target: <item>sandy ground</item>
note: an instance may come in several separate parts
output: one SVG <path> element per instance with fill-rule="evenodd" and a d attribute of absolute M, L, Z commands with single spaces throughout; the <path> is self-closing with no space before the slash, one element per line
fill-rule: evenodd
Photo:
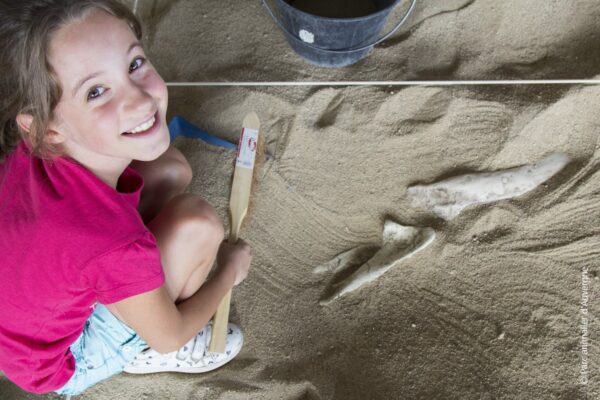
<path fill-rule="evenodd" d="M 288 400 L 489 399 L 597 399 L 600 395 L 597 301 L 600 248 L 600 86 L 526 86 L 517 87 L 217 88 L 170 88 L 170 110 L 216 135 L 235 142 L 244 113 L 253 110 L 260 116 L 268 154 L 256 180 L 252 208 L 241 235 L 253 245 L 255 259 L 249 279 L 234 291 L 232 317 L 245 331 L 246 345 L 239 357 L 225 368 L 205 375 L 120 375 L 89 390 L 81 399 L 283 399 Z M 146 25 L 148 51 L 167 81 L 340 80 L 562 78 L 591 78 L 600 72 L 600 3 L 589 0 L 556 1 L 422 0 L 404 29 L 366 59 L 347 69 L 324 69 L 306 64 L 291 50 L 257 1 L 209 0 L 140 0 L 136 10 Z M 477 171 L 495 171 L 534 163 L 553 152 L 567 153 L 572 161 L 548 181 L 520 197 L 468 208 L 449 222 L 413 205 L 406 199 L 407 188 Z M 380 277 L 323 306 L 319 302 L 381 247 L 384 221 L 435 231 L 434 242 L 409 258 L 401 260 Z M 190 190 L 208 198 L 227 223 L 227 203 L 234 152 L 180 137 L 173 143 L 185 153 L 196 173 Z M 588 296 L 588 384 L 580 384 L 582 365 L 582 297 Z M 0 383 L 1 398 L 34 399 L 3 379 Z M 337 272 L 325 269 L 341 253 L 354 250 Z M 582 276 L 591 279 L 585 291 Z"/>

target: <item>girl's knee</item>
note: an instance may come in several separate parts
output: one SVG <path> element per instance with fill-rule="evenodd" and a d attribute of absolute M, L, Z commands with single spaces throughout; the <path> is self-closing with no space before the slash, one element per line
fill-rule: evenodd
<path fill-rule="evenodd" d="M 205 245 L 209 242 L 218 246 L 224 240 L 224 228 L 221 219 L 213 207 L 199 196 L 192 194 L 184 194 L 177 197 L 178 202 L 177 207 L 179 208 L 177 224 L 179 229 L 183 235 L 185 235 L 187 240 L 198 241 Z"/>
<path fill-rule="evenodd" d="M 158 176 L 152 179 L 158 183 L 169 182 L 169 186 L 180 188 L 182 190 L 186 188 L 191 182 L 193 176 L 193 172 L 191 166 L 182 154 L 178 150 L 177 152 L 173 152 L 166 157 L 159 169 L 162 176 Z M 177 149 L 173 149 L 173 151 Z"/>
<path fill-rule="evenodd" d="M 193 176 L 193 172 L 189 163 L 183 154 L 178 150 L 171 146 L 160 158 L 152 162 L 132 162 L 132 167 L 137 170 L 143 175 L 147 187 L 161 187 L 176 188 L 181 192 L 190 184 Z"/>
<path fill-rule="evenodd" d="M 174 183 L 179 187 L 185 188 L 190 184 L 193 176 L 193 172 L 191 166 L 182 154 L 181 157 L 174 157 L 171 163 L 167 167 L 169 176 Z"/>

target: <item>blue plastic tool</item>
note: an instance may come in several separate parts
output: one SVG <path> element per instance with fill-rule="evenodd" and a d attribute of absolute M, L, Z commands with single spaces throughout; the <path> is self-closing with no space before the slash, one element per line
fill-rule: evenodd
<path fill-rule="evenodd" d="M 201 129 L 195 126 L 180 116 L 174 116 L 168 125 L 171 142 L 178 136 L 182 136 L 200 139 L 212 145 L 223 147 L 230 149 L 237 149 L 237 145 L 212 135 Z"/>

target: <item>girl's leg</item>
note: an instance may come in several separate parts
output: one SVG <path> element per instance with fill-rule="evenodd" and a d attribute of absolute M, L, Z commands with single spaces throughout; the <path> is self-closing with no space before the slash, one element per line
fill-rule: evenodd
<path fill-rule="evenodd" d="M 189 194 L 181 195 L 192 179 L 192 170 L 182 153 L 171 145 L 165 153 L 157 159 L 150 162 L 133 161 L 130 166 L 140 172 L 145 182 L 140 201 L 139 210 L 144 221 L 157 240 L 165 274 L 167 289 L 174 301 L 181 301 L 193 295 L 204 282 L 214 262 L 219 246 L 223 239 L 223 227 L 220 219 L 212 207 L 198 196 Z"/>
<path fill-rule="evenodd" d="M 144 180 L 144 187 L 141 194 L 140 203 L 138 209 L 142 217 L 143 221 L 147 224 L 164 208 L 168 201 L 185 190 L 191 181 L 192 177 L 192 171 L 189 164 L 181 152 L 171 145 L 165 153 L 155 160 L 147 162 L 139 161 L 132 161 L 130 166 L 140 173 Z"/>
<path fill-rule="evenodd" d="M 224 238 L 224 230 L 221 220 L 212 206 L 197 195 L 189 194 L 182 194 L 172 199 L 167 205 L 147 226 L 157 239 L 157 243 L 160 250 L 167 290 L 175 302 L 185 300 L 194 294 L 205 281 L 214 263 L 219 248 Z"/>

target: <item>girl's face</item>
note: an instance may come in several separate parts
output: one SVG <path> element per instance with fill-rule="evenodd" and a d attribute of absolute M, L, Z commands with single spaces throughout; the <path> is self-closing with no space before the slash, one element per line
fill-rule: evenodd
<path fill-rule="evenodd" d="M 169 147 L 169 134 L 166 122 L 168 95 L 165 83 L 145 56 L 143 48 L 126 22 L 103 12 L 95 11 L 85 18 L 74 22 L 57 31 L 50 44 L 49 60 L 62 88 L 62 96 L 55 110 L 55 116 L 50 125 L 50 134 L 54 141 L 61 143 L 67 154 L 78 160 L 86 160 L 86 164 L 105 165 L 116 162 L 121 165 L 133 160 L 150 161 L 160 156 Z"/>

